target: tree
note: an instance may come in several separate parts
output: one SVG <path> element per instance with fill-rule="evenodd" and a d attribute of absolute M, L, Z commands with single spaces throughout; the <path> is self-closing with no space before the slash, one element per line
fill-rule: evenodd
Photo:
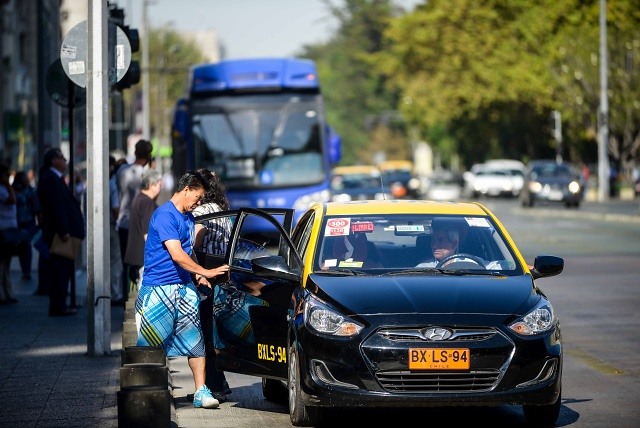
<path fill-rule="evenodd" d="M 150 121 L 152 136 L 166 136 L 170 134 L 171 115 L 176 102 L 185 92 L 191 66 L 205 61 L 205 57 L 195 42 L 185 37 L 173 29 L 166 27 L 152 28 L 148 32 L 149 42 L 149 79 L 150 85 L 149 103 L 151 108 Z M 141 90 L 141 84 L 133 87 L 133 99 L 137 99 Z M 134 57 L 139 60 L 140 53 L 136 53 Z"/>
<path fill-rule="evenodd" d="M 327 2 L 330 12 L 339 23 L 339 28 L 333 38 L 325 44 L 304 47 L 300 55 L 316 61 L 325 98 L 328 120 L 342 137 L 343 145 L 343 164 L 373 163 L 373 154 L 382 148 L 389 152 L 400 153 L 407 153 L 407 144 L 405 135 L 398 123 L 389 124 L 393 129 L 382 131 L 376 131 L 377 127 L 383 125 L 381 120 L 370 120 L 371 116 L 379 118 L 385 113 L 396 108 L 397 96 L 386 84 L 386 77 L 377 71 L 374 63 L 375 57 L 371 55 L 386 49 L 383 38 L 383 33 L 392 17 L 398 13 L 389 0 L 346 0 L 343 7 L 335 7 Z M 376 125 L 367 128 L 367 123 Z"/>

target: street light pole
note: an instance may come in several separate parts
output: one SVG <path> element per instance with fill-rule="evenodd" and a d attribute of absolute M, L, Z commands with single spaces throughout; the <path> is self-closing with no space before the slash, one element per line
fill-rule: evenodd
<path fill-rule="evenodd" d="M 598 114 L 598 124 L 599 128 L 598 135 L 598 202 L 604 202 L 608 200 L 609 190 L 609 164 L 607 151 L 608 127 L 607 67 L 608 62 L 607 51 L 607 36 L 606 13 L 606 0 L 600 0 L 600 80 L 601 84 L 600 95 L 600 106 Z"/>
<path fill-rule="evenodd" d="M 151 1 L 148 0 L 143 0 L 142 5 L 143 9 L 142 13 L 141 28 L 143 36 L 141 42 L 142 46 L 141 59 L 141 74 L 143 87 L 142 92 L 142 134 L 144 139 L 151 140 L 150 131 L 150 86 L 149 63 L 149 45 L 150 33 L 148 25 L 148 20 L 147 7 Z"/>

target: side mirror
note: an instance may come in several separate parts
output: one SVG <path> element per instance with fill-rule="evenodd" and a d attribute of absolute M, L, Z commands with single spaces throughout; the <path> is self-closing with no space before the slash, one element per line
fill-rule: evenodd
<path fill-rule="evenodd" d="M 535 258 L 534 265 L 532 270 L 532 274 L 534 279 L 553 276 L 560 274 L 563 270 L 564 266 L 564 260 L 560 257 L 549 255 L 540 255 Z"/>
<path fill-rule="evenodd" d="M 289 281 L 299 281 L 301 276 L 301 272 L 291 270 L 282 256 L 267 256 L 253 259 L 251 261 L 252 270 L 254 274 L 264 276 L 270 279 L 277 279 Z"/>

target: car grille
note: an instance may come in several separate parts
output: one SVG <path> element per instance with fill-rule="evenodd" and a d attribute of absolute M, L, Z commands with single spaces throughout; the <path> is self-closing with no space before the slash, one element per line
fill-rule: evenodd
<path fill-rule="evenodd" d="M 487 391 L 496 387 L 502 378 L 514 351 L 514 343 L 495 328 L 452 328 L 433 326 L 426 326 L 421 328 L 384 328 L 379 330 L 363 343 L 362 350 L 371 365 L 372 371 L 381 387 L 389 392 L 406 393 L 467 393 Z M 468 347 L 475 356 L 472 369 L 467 371 L 445 370 L 411 371 L 407 369 L 406 353 L 408 348 L 434 347 Z"/>
<path fill-rule="evenodd" d="M 418 373 L 407 371 L 387 371 L 385 372 L 378 372 L 376 375 L 378 381 L 383 388 L 390 392 L 413 392 L 418 393 L 441 392 L 449 392 L 456 393 L 473 392 L 489 390 L 497 383 L 500 377 L 500 371 L 475 371 L 460 373 L 439 372 L 427 373 L 422 372 Z"/>

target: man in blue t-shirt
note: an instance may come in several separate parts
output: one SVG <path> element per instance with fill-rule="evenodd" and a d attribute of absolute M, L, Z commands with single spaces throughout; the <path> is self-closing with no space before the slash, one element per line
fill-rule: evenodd
<path fill-rule="evenodd" d="M 192 211 L 199 205 L 202 198 L 209 187 L 207 180 L 198 171 L 187 171 L 179 180 L 177 189 L 171 199 L 156 209 L 150 221 L 144 254 L 144 273 L 136 304 L 136 320 L 138 328 L 137 346 L 162 346 L 167 356 L 186 356 L 194 377 L 195 391 L 193 407 L 216 408 L 219 404 L 205 384 L 206 372 L 206 353 L 199 312 L 200 294 L 191 279 L 191 274 L 195 274 L 196 282 L 201 286 L 212 287 L 207 279 L 221 275 L 228 271 L 227 265 L 211 269 L 206 269 L 198 264 L 193 249 L 195 238 L 195 223 Z"/>

